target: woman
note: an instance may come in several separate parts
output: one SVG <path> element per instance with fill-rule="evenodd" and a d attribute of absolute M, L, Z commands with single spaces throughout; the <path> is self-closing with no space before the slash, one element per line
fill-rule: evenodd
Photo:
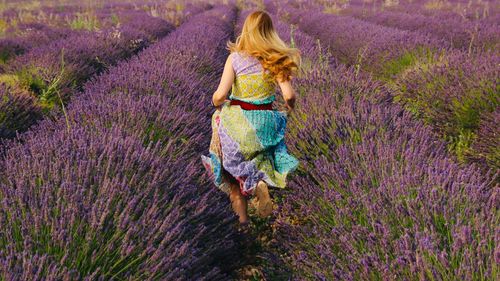
<path fill-rule="evenodd" d="M 267 186 L 285 188 L 287 176 L 297 168 L 298 160 L 287 152 L 284 138 L 288 114 L 295 108 L 295 94 L 290 82 L 293 73 L 297 70 L 300 63 L 300 55 L 297 49 L 288 47 L 280 38 L 274 29 L 270 16 L 262 11 L 255 11 L 246 17 L 241 34 L 237 37 L 236 42 L 228 42 L 228 48 L 231 52 L 226 61 L 219 86 L 213 95 L 212 104 L 217 108 L 212 117 L 212 137 L 209 150 L 209 156 L 201 156 L 204 165 L 217 187 L 229 194 L 233 209 L 238 215 L 241 224 L 248 224 L 247 205 L 247 197 L 257 196 L 257 212 L 260 217 L 267 217 L 272 213 L 273 205 Z M 272 104 L 274 100 L 277 84 L 281 89 L 287 112 L 274 111 Z M 231 87 L 229 102 L 226 98 Z"/>

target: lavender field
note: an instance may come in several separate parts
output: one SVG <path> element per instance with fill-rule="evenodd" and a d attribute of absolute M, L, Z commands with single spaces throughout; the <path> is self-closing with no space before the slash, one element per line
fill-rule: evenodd
<path fill-rule="evenodd" d="M 500 8 L 498 1 L 472 0 L 328 0 L 130 0 L 124 1 L 2 0 L 0 10 L 0 281 L 15 280 L 500 280 Z M 290 178 L 286 189 L 270 189 L 276 208 L 268 219 L 259 218 L 250 204 L 251 239 L 238 231 L 238 217 L 232 211 L 229 197 L 212 184 L 198 156 L 209 151 L 213 108 L 210 103 L 229 53 L 225 43 L 239 35 L 246 16 L 256 8 L 268 11 L 281 38 L 301 51 L 302 65 L 292 84 L 297 94 L 297 105 L 287 124 L 287 147 L 301 161 L 298 169 Z"/>

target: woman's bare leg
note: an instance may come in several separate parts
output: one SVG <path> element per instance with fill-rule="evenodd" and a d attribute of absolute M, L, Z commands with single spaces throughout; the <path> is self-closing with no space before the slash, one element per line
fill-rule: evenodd
<path fill-rule="evenodd" d="M 244 223 L 248 222 L 247 205 L 247 201 L 245 197 L 241 194 L 240 190 L 239 185 L 237 182 L 231 181 L 231 189 L 230 198 L 232 207 L 235 212 L 239 217 L 239 221 L 240 223 Z"/>

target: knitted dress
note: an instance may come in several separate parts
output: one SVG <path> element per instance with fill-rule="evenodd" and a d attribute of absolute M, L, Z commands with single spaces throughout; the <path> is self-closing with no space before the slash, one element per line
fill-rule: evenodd
<path fill-rule="evenodd" d="M 229 194 L 230 190 L 227 172 L 239 181 L 241 193 L 246 196 L 255 195 L 255 187 L 260 180 L 265 181 L 270 187 L 285 188 L 287 175 L 294 171 L 298 166 L 298 160 L 287 152 L 287 148 L 284 140 L 287 118 L 285 113 L 275 110 L 244 110 L 238 105 L 230 105 L 228 101 L 221 106 L 221 110 L 214 111 L 211 119 L 212 133 L 208 156 L 201 155 L 202 162 L 214 183 L 221 190 Z M 256 58 L 239 52 L 234 52 L 230 54 L 232 58 L 232 65 L 235 72 L 235 78 L 229 98 L 255 104 L 263 104 L 270 103 L 275 100 L 276 86 L 272 81 L 263 77 L 263 72 L 268 73 Z"/>

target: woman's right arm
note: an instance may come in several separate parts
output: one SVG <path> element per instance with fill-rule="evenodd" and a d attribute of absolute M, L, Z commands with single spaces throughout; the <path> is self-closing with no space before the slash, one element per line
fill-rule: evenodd
<path fill-rule="evenodd" d="M 217 89 L 213 94 L 212 101 L 215 106 L 220 109 L 220 107 L 225 101 L 229 91 L 235 78 L 235 74 L 234 70 L 232 66 L 232 57 L 230 54 L 227 58 L 219 85 Z"/>
<path fill-rule="evenodd" d="M 289 112 L 293 110 L 295 106 L 295 102 L 296 96 L 291 84 L 290 81 L 286 81 L 282 82 L 278 81 L 278 83 L 281 89 L 282 94 L 286 104 L 287 110 Z"/>

